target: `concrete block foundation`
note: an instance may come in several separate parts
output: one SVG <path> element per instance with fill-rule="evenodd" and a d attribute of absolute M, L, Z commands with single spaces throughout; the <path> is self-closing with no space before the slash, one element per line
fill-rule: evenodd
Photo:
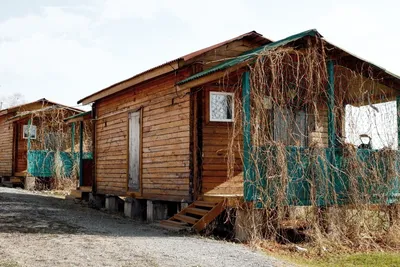
<path fill-rule="evenodd" d="M 132 198 L 126 198 L 124 204 L 124 214 L 127 218 L 128 217 L 136 219 L 143 219 L 144 215 L 144 213 L 146 210 L 146 203 L 145 201 Z"/>
<path fill-rule="evenodd" d="M 168 218 L 168 205 L 169 204 L 158 201 L 155 201 L 147 200 L 147 222 L 153 222 L 159 220 L 164 220 Z"/>
<path fill-rule="evenodd" d="M 89 193 L 89 204 L 88 202 L 89 207 L 96 209 L 100 209 L 104 207 L 105 205 L 105 200 L 103 195 L 96 195 L 92 193 Z"/>
<path fill-rule="evenodd" d="M 107 211 L 114 212 L 118 212 L 118 198 L 114 196 L 106 196 L 105 203 L 105 208 Z"/>
<path fill-rule="evenodd" d="M 25 178 L 24 185 L 24 189 L 29 190 L 35 190 L 36 178 L 37 177 L 32 177 L 28 176 L 26 177 Z"/>
<path fill-rule="evenodd" d="M 265 222 L 265 218 L 262 210 L 252 209 L 236 209 L 236 215 L 234 228 L 235 232 L 235 239 L 241 242 L 245 242 L 251 240 L 252 237 L 256 236 L 261 236 L 264 230 L 263 226 Z"/>

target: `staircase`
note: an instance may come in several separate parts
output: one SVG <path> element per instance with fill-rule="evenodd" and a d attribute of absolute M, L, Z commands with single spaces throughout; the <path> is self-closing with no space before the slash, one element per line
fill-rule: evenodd
<path fill-rule="evenodd" d="M 169 219 L 160 222 L 162 227 L 171 230 L 189 230 L 193 229 L 198 232 L 202 231 L 211 222 L 220 214 L 221 214 L 225 207 L 224 203 L 225 201 L 216 202 L 204 201 L 196 201 Z"/>

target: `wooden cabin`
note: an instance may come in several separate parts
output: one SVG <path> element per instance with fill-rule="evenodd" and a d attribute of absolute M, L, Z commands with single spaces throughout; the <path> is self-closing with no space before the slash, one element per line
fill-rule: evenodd
<path fill-rule="evenodd" d="M 310 40 L 323 40 L 314 29 L 273 43 L 256 32 L 251 32 L 171 61 L 124 80 L 82 99 L 77 103 L 88 104 L 92 103 L 94 127 L 94 192 L 101 195 L 130 196 L 134 198 L 147 200 L 148 217 L 153 218 L 153 207 L 160 201 L 192 203 L 164 224 L 171 226 L 180 226 L 191 225 L 198 230 L 202 229 L 222 211 L 226 199 L 255 201 L 250 197 L 246 197 L 245 179 L 250 165 L 246 165 L 246 154 L 249 149 L 250 129 L 244 127 L 243 132 L 232 139 L 231 132 L 235 122 L 242 123 L 235 111 L 233 98 L 243 98 L 244 118 L 248 120 L 250 103 L 244 101 L 249 93 L 250 81 L 246 71 L 255 64 L 255 59 L 260 53 L 280 47 L 291 47 L 295 50 L 304 48 Z M 315 143 L 322 147 L 331 146 L 334 126 L 327 127 L 328 119 L 332 114 L 332 106 L 326 106 L 320 103 L 320 115 L 314 122 L 307 144 Z M 359 67 L 368 63 L 326 42 L 331 51 L 327 56 L 353 70 L 362 71 Z M 370 67 L 386 86 L 391 97 L 396 97 L 400 84 L 398 78 L 371 64 Z M 236 146 L 233 152 L 227 147 Z"/>
<path fill-rule="evenodd" d="M 63 138 L 62 133 L 66 128 L 62 126 L 58 127 L 63 124 L 63 117 L 66 117 L 83 112 L 81 110 L 62 105 L 43 98 L 33 102 L 5 109 L 0 111 L 0 177 L 12 184 L 24 184 L 25 177 L 34 175 L 28 171 L 30 167 L 36 170 L 38 166 L 32 162 L 33 158 L 29 159 L 29 153 L 35 151 L 42 151 L 44 146 L 54 146 Z M 53 130 L 46 121 L 51 121 L 51 124 L 58 126 Z M 44 177 L 49 175 L 43 174 L 35 175 Z"/>
<path fill-rule="evenodd" d="M 192 107 L 195 100 L 190 89 L 180 90 L 175 86 L 176 82 L 192 75 L 201 70 L 210 68 L 225 59 L 239 55 L 246 51 L 253 49 L 271 41 L 254 32 L 250 32 L 232 39 L 192 53 L 158 66 L 113 85 L 82 99 L 77 103 L 88 104 L 92 103 L 95 126 L 94 158 L 95 164 L 95 190 L 97 194 L 109 194 L 123 196 L 128 195 L 143 199 L 182 202 L 191 202 L 200 194 L 198 181 L 193 166 L 195 158 L 199 156 L 195 146 L 194 136 L 197 125 L 194 121 L 195 112 Z"/>

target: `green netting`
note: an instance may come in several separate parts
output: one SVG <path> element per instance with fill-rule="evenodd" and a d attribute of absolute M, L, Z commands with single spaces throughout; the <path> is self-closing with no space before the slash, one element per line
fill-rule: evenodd
<path fill-rule="evenodd" d="M 37 177 L 42 177 L 47 178 L 56 176 L 56 152 L 52 151 L 40 150 L 32 150 L 28 152 L 28 167 L 27 172 L 31 175 Z M 72 175 L 74 163 L 79 167 L 79 153 L 62 152 L 58 152 L 58 167 L 61 168 L 61 173 L 57 174 L 63 177 L 69 177 Z M 92 152 L 85 152 L 83 155 L 83 159 L 92 159 L 93 157 Z"/>
<path fill-rule="evenodd" d="M 382 203 L 391 204 L 397 202 L 400 195 L 399 175 L 400 171 L 399 160 L 400 155 L 398 151 L 386 151 L 363 149 L 359 149 L 354 153 L 349 153 L 345 150 L 329 148 L 321 149 L 309 149 L 297 147 L 287 147 L 285 156 L 286 170 L 280 169 L 279 173 L 286 173 L 286 178 L 283 174 L 267 172 L 269 166 L 273 171 L 279 166 L 276 146 L 260 149 L 260 158 L 268 158 L 272 160 L 257 167 L 254 176 L 262 178 L 246 181 L 245 186 L 254 186 L 254 195 L 247 195 L 245 200 L 258 202 L 258 206 L 273 205 L 307 206 L 313 204 L 318 206 L 343 205 L 354 203 L 373 204 Z M 277 189 L 286 188 L 284 200 Z M 359 198 L 355 202 L 354 196 Z"/>

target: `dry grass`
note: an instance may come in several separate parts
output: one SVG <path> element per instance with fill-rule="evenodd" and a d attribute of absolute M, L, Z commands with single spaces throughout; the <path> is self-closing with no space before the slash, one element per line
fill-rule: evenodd
<path fill-rule="evenodd" d="M 57 107 L 51 107 L 47 108 L 44 108 L 31 114 L 31 118 L 32 124 L 37 126 L 37 140 L 31 140 L 31 150 L 38 150 L 47 152 L 48 157 L 54 158 L 54 163 L 51 170 L 53 174 L 51 179 L 44 183 L 38 185 L 38 190 L 46 190 L 51 189 L 60 191 L 58 193 L 63 194 L 76 187 L 76 181 L 79 171 L 79 161 L 71 156 L 72 158 L 72 172 L 70 173 L 65 171 L 68 166 L 64 166 L 66 162 L 65 155 L 61 155 L 61 153 L 79 152 L 79 125 L 77 125 L 74 137 L 71 133 L 71 126 L 66 124 L 63 120 L 72 115 L 71 111 Z M 83 151 L 91 151 L 92 146 L 91 141 L 91 130 L 90 123 L 84 123 L 84 136 Z M 46 166 L 39 166 L 39 162 L 35 164 L 40 168 L 46 168 Z"/>
<path fill-rule="evenodd" d="M 335 74 L 334 125 L 337 133 L 336 146 L 343 161 L 339 161 L 325 151 L 328 144 L 327 137 L 328 112 L 327 75 L 325 48 L 319 39 L 310 39 L 308 45 L 300 50 L 291 48 L 280 48 L 260 54 L 254 66 L 250 66 L 251 86 L 251 135 L 252 149 L 248 160 L 252 169 L 247 175 L 254 178 L 252 184 L 257 200 L 255 205 L 264 208 L 255 210 L 253 206 L 245 209 L 248 218 L 243 226 L 253 244 L 265 240 L 273 241 L 280 240 L 286 243 L 294 242 L 282 234 L 282 226 L 289 220 L 305 221 L 308 226 L 301 230 L 308 243 L 318 251 L 327 250 L 343 251 L 398 250 L 400 245 L 399 224 L 398 212 L 388 206 L 388 193 L 400 175 L 397 161 L 398 153 L 392 149 L 397 147 L 393 133 L 385 135 L 379 134 L 384 124 L 376 118 L 376 108 L 371 101 L 378 94 L 381 102 L 388 102 L 393 100 L 392 92 L 381 86 L 371 77 L 365 77 L 349 69 L 335 65 Z M 374 142 L 383 144 L 384 148 L 362 157 L 356 145 L 349 142 L 349 134 L 359 131 L 362 123 L 368 124 L 368 130 L 378 134 Z M 234 154 L 239 152 L 244 162 L 242 147 L 243 120 L 236 119 L 232 125 L 228 156 L 229 177 L 234 177 L 235 163 Z M 310 193 L 309 202 L 300 214 L 293 214 L 288 207 L 299 205 L 305 199 L 296 199 L 288 187 L 300 181 L 297 186 L 306 186 Z M 366 105 L 371 109 L 360 118 L 346 115 L 347 104 Z M 241 83 L 236 87 L 235 118 L 242 117 Z M 288 165 L 295 166 L 295 170 L 289 171 Z M 286 147 L 294 148 L 291 153 Z M 388 118 L 387 122 L 397 122 Z M 374 210 L 370 210 L 373 203 Z"/>

